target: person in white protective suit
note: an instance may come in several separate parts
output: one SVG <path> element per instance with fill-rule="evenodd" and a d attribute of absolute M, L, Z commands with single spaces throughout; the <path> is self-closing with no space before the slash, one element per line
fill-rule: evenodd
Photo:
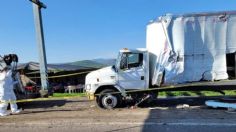
<path fill-rule="evenodd" d="M 20 113 L 23 110 L 19 109 L 18 108 L 18 107 L 15 101 L 16 101 L 16 97 L 14 91 L 14 84 L 18 82 L 14 82 L 12 76 L 12 70 L 8 67 L 4 67 L 0 72 L 0 116 L 6 116 L 10 114 L 10 113 L 7 112 L 7 108 L 9 103 L 10 103 L 11 113 L 14 114 Z"/>

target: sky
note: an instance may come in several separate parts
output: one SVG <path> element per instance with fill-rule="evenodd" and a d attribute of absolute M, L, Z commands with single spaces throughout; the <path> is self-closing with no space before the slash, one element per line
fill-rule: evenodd
<path fill-rule="evenodd" d="M 175 14 L 179 14 L 199 12 L 219 11 L 236 10 L 236 0 L 41 0 L 47 7 L 47 9 L 42 9 L 43 24 L 47 59 L 47 63 L 60 63 L 71 62 L 81 60 L 103 58 L 116 58 L 119 50 L 123 48 L 128 48 L 132 49 L 137 48 L 145 48 L 146 30 L 146 26 L 149 21 L 167 13 Z M 33 14 L 33 10 L 32 3 L 28 0 L 1 0 L 0 17 L 0 55 L 2 55 L 13 53 L 19 56 L 20 63 L 39 60 Z"/>

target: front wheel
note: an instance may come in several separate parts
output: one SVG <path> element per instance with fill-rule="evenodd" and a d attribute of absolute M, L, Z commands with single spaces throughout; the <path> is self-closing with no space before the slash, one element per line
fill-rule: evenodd
<path fill-rule="evenodd" d="M 115 90 L 111 89 L 106 89 L 104 90 L 103 90 L 97 98 L 96 100 L 99 107 L 107 109 L 112 109 L 119 106 L 120 105 L 122 101 L 121 96 L 120 94 L 115 93 L 113 92 L 117 92 Z"/>

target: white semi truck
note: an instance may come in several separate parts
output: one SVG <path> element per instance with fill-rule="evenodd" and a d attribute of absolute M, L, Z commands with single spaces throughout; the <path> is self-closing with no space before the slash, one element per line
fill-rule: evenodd
<path fill-rule="evenodd" d="M 141 99 L 146 97 L 151 94 L 155 96 L 159 88 L 171 86 L 171 88 L 176 87 L 201 85 L 208 86 L 218 84 L 228 85 L 236 82 L 235 78 L 236 46 L 236 11 L 227 11 L 225 12 L 216 12 L 174 15 L 168 14 L 160 17 L 147 25 L 146 34 L 146 48 L 134 49 L 129 49 L 125 48 L 120 51 L 115 65 L 94 71 L 90 73 L 86 76 L 86 81 L 85 88 L 89 99 L 96 99 L 98 106 L 105 108 L 115 108 L 128 98 Z M 228 83 L 224 83 L 226 79 Z"/>

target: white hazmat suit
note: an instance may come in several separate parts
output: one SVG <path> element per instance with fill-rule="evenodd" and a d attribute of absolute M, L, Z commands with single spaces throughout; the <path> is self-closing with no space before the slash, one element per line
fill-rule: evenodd
<path fill-rule="evenodd" d="M 7 114 L 7 109 L 9 102 L 10 104 L 11 111 L 13 114 L 18 113 L 22 110 L 20 109 L 18 109 L 18 107 L 15 101 L 16 101 L 16 97 L 14 91 L 14 83 L 17 83 L 13 81 L 12 75 L 12 71 L 10 70 L 4 70 L 0 72 L 0 102 L 1 100 L 0 107 L 0 116 L 5 116 L 10 114 L 8 112 Z"/>

